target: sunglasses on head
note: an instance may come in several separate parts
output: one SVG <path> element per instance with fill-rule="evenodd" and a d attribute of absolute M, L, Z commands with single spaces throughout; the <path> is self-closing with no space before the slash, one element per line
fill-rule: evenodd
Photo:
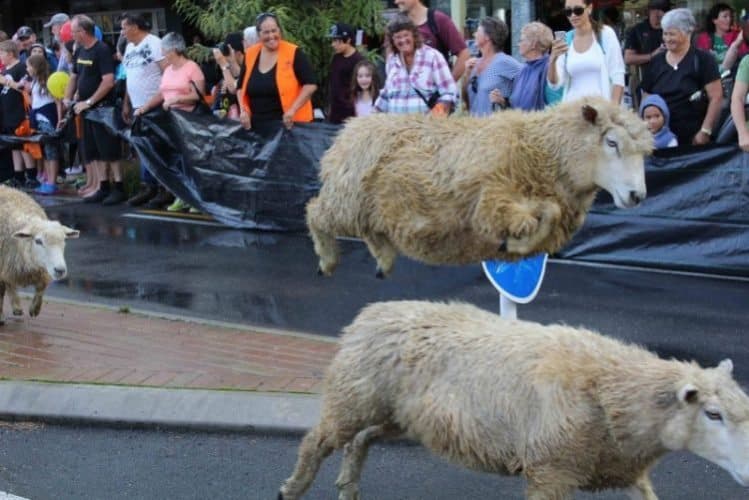
<path fill-rule="evenodd" d="M 570 17 L 574 14 L 576 16 L 582 16 L 585 11 L 585 7 L 581 6 L 577 6 L 573 7 L 567 7 L 564 9 L 564 13 L 566 17 Z"/>
<path fill-rule="evenodd" d="M 259 14 L 258 14 L 256 18 L 256 24 L 260 23 L 266 19 L 268 18 L 272 18 L 276 20 L 278 19 L 276 15 L 274 13 L 268 12 L 263 12 Z"/>

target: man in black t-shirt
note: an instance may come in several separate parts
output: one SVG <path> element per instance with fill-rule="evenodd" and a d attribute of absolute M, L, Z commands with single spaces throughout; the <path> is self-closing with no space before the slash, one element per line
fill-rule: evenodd
<path fill-rule="evenodd" d="M 354 34 L 352 26 L 342 23 L 337 23 L 331 27 L 328 37 L 332 39 L 331 44 L 335 53 L 330 66 L 329 96 L 330 110 L 328 119 L 331 123 L 340 124 L 347 118 L 354 116 L 355 112 L 351 92 L 352 78 L 354 68 L 359 61 L 363 60 L 363 56 L 358 52 L 354 45 Z"/>
<path fill-rule="evenodd" d="M 108 131 L 104 126 L 85 119 L 85 112 L 97 106 L 113 105 L 114 71 L 113 56 L 108 48 L 95 37 L 95 26 L 92 19 L 84 15 L 75 15 L 71 23 L 71 32 L 78 47 L 73 55 L 72 70 L 66 93 L 65 106 L 74 105 L 74 113 L 83 117 L 82 152 L 88 175 L 88 192 L 84 191 L 84 202 L 111 205 L 126 201 L 122 179 L 122 171 L 120 163 L 121 147 L 119 139 Z M 110 189 L 107 170 L 110 166 L 114 179 L 114 187 Z"/>
<path fill-rule="evenodd" d="M 648 17 L 632 27 L 627 34 L 624 46 L 624 64 L 634 66 L 634 71 L 630 72 L 630 85 L 631 93 L 635 100 L 635 109 L 639 106 L 638 94 L 637 90 L 642 77 L 642 73 L 654 56 L 664 51 L 662 36 L 661 20 L 666 12 L 670 9 L 670 0 L 650 0 L 648 4 Z"/>

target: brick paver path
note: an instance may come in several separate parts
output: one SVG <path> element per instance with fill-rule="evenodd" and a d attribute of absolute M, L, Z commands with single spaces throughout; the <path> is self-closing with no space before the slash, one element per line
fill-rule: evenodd
<path fill-rule="evenodd" d="M 34 318 L 9 316 L 9 303 L 5 307 L 6 322 L 0 329 L 0 378 L 9 379 L 167 387 L 252 390 L 319 393 L 324 370 L 338 347 L 337 343 L 306 336 L 228 328 L 187 321 L 172 320 L 116 311 L 99 307 L 45 301 L 40 316 Z M 29 300 L 24 300 L 24 312 L 28 307 Z"/>

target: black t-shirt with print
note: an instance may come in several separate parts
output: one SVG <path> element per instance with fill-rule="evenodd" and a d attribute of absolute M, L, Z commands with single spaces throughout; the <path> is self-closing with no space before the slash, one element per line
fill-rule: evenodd
<path fill-rule="evenodd" d="M 79 47 L 73 55 L 73 71 L 77 76 L 77 89 L 79 101 L 84 101 L 91 97 L 97 90 L 102 80 L 102 76 L 108 74 L 114 74 L 114 62 L 111 52 L 103 42 L 98 41 L 90 48 Z M 105 98 L 95 104 L 111 104 L 114 94 L 111 90 Z"/>
<path fill-rule="evenodd" d="M 12 133 L 27 116 L 22 93 L 7 86 L 3 86 L 0 90 L 0 108 L 2 119 L 2 130 L 7 133 Z M 19 82 L 26 77 L 26 73 L 25 66 L 19 62 L 9 68 L 5 68 L 2 73 L 5 77 L 11 79 L 15 82 Z"/>

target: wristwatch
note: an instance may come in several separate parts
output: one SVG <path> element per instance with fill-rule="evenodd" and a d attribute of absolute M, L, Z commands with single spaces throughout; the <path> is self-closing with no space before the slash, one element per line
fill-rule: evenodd
<path fill-rule="evenodd" d="M 228 70 L 232 67 L 231 66 L 230 64 L 225 64 L 227 65 L 222 66 L 222 70 Z"/>
<path fill-rule="evenodd" d="M 93 106 L 93 102 L 90 98 L 85 101 L 85 102 L 87 106 L 91 107 Z"/>
<path fill-rule="evenodd" d="M 712 130 L 708 128 L 704 127 L 703 126 L 700 130 L 700 131 L 709 136 L 712 136 Z"/>

